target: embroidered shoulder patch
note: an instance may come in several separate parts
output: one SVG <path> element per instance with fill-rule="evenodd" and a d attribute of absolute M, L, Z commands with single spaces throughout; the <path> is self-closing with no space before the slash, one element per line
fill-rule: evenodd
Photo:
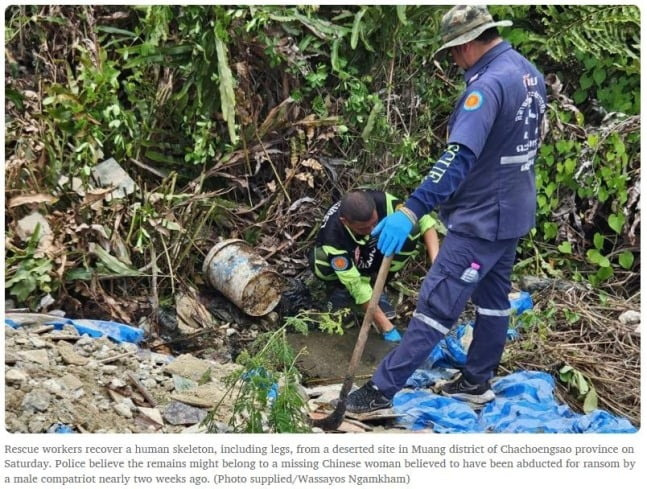
<path fill-rule="evenodd" d="M 470 92 L 465 99 L 463 106 L 463 109 L 467 111 L 474 111 L 478 109 L 482 106 L 484 99 L 483 95 L 479 90 L 475 90 Z"/>
<path fill-rule="evenodd" d="M 336 256 L 331 259 L 331 267 L 336 271 L 341 271 L 345 270 L 349 268 L 349 261 L 346 257 L 342 256 Z"/>

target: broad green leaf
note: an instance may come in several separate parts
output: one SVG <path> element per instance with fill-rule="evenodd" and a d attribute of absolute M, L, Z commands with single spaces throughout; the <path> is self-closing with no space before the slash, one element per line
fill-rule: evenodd
<path fill-rule="evenodd" d="M 587 137 L 587 142 L 590 147 L 595 149 L 598 145 L 599 141 L 599 135 L 595 134 L 588 134 Z"/>
<path fill-rule="evenodd" d="M 606 71 L 601 68 L 597 68 L 593 73 L 593 78 L 597 85 L 601 85 L 604 81 L 606 78 Z"/>
<path fill-rule="evenodd" d="M 159 152 L 152 150 L 146 150 L 145 154 L 146 158 L 147 158 L 153 161 L 170 164 L 175 165 L 181 164 L 181 162 L 173 158 Z"/>
<path fill-rule="evenodd" d="M 333 70 L 334 71 L 340 71 L 339 60 L 338 52 L 339 44 L 339 39 L 335 39 L 332 44 L 331 55 L 331 66 Z"/>
<path fill-rule="evenodd" d="M 89 243 L 89 252 L 97 256 L 98 259 L 110 270 L 119 276 L 140 276 L 141 272 L 129 266 L 111 255 L 101 246 L 95 243 Z"/>
<path fill-rule="evenodd" d="M 396 8 L 397 15 L 400 22 L 404 25 L 408 24 L 406 16 L 406 5 L 397 5 Z"/>
<path fill-rule="evenodd" d="M 591 249 L 587 250 L 587 257 L 591 263 L 597 264 L 601 264 L 600 263 L 604 257 L 601 254 L 598 249 Z"/>
<path fill-rule="evenodd" d="M 570 365 L 564 365 L 559 371 L 560 381 L 568 383 L 572 379 L 574 370 Z"/>
<path fill-rule="evenodd" d="M 96 30 L 100 32 L 104 32 L 112 34 L 120 34 L 125 35 L 129 37 L 137 37 L 137 34 L 131 31 L 126 30 L 114 27 L 108 26 L 98 25 L 100 26 L 96 26 Z"/>
<path fill-rule="evenodd" d="M 608 219 L 608 224 L 617 234 L 621 234 L 623 227 L 625 223 L 625 218 L 623 214 L 611 214 Z"/>
<path fill-rule="evenodd" d="M 380 99 L 377 99 L 370 113 L 365 127 L 362 133 L 362 140 L 367 141 L 370 134 L 372 132 L 375 121 L 383 106 L 383 105 Z"/>
<path fill-rule="evenodd" d="M 598 407 L 598 398 L 597 393 L 593 386 L 590 386 L 590 388 L 584 399 L 583 406 L 583 411 L 587 414 L 597 409 Z"/>
<path fill-rule="evenodd" d="M 558 246 L 558 250 L 562 253 L 567 254 L 572 254 L 572 248 L 571 243 L 567 242 L 568 241 L 564 241 Z"/>
<path fill-rule="evenodd" d="M 595 248 L 598 250 L 602 250 L 604 243 L 604 237 L 599 233 L 595 233 L 593 240 Z"/>
<path fill-rule="evenodd" d="M 557 224 L 552 222 L 544 222 L 544 238 L 548 240 L 549 240 L 557 236 L 558 228 Z"/>
<path fill-rule="evenodd" d="M 576 165 L 576 164 L 575 160 L 571 158 L 567 158 L 564 163 L 564 170 L 568 175 L 572 175 L 574 172 Z"/>
<path fill-rule="evenodd" d="M 221 107 L 223 118 L 227 123 L 231 143 L 236 144 L 238 139 L 236 134 L 235 125 L 235 100 L 233 76 L 228 63 L 227 47 L 221 38 L 216 35 L 215 40 L 218 63 L 219 86 L 221 102 Z"/>
<path fill-rule="evenodd" d="M 596 278 L 600 281 L 604 281 L 612 277 L 614 273 L 609 261 L 606 257 L 604 258 L 606 265 L 600 262 L 600 268 L 596 274 Z"/>
<path fill-rule="evenodd" d="M 366 12 L 366 7 L 363 7 L 355 16 L 352 29 L 350 45 L 352 49 L 356 49 L 359 37 L 359 33 L 361 28 L 361 20 L 363 16 Z"/>
<path fill-rule="evenodd" d="M 632 252 L 628 251 L 623 251 L 618 257 L 618 261 L 620 265 L 624 268 L 628 270 L 631 269 L 632 266 L 634 262 L 634 256 Z"/>
<path fill-rule="evenodd" d="M 574 374 L 573 377 L 572 382 L 574 386 L 577 390 L 579 395 L 582 396 L 586 395 L 590 390 L 589 384 L 583 374 L 577 370 L 574 370 Z"/>
<path fill-rule="evenodd" d="M 28 276 L 13 285 L 10 290 L 10 293 L 14 295 L 20 302 L 24 302 L 28 297 L 36 288 L 37 284 L 35 279 L 32 276 Z"/>
<path fill-rule="evenodd" d="M 66 272 L 64 277 L 66 281 L 73 281 L 77 280 L 86 281 L 92 279 L 92 270 L 85 268 L 74 268 Z"/>

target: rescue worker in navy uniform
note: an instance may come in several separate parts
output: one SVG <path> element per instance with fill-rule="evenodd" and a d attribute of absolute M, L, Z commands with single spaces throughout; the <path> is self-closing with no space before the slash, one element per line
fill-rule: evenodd
<path fill-rule="evenodd" d="M 386 256 L 399 252 L 405 239 L 419 218 L 435 208 L 448 231 L 438 255 L 422 284 L 415 311 L 400 344 L 383 359 L 370 381 L 349 395 L 346 410 L 357 413 L 390 407 L 392 398 L 454 324 L 470 297 L 476 308 L 476 318 L 466 363 L 459 377 L 441 386 L 443 394 L 481 405 L 495 398 L 490 383 L 503 353 L 510 311 L 508 296 L 517 241 L 535 226 L 536 198 L 534 163 L 540 139 L 540 130 L 546 106 L 546 94 L 543 76 L 533 65 L 500 37 L 496 27 L 512 25 L 510 21 L 495 22 L 485 6 L 454 6 L 442 18 L 440 30 L 443 44 L 436 53 L 449 51 L 455 63 L 464 70 L 466 89 L 459 99 L 449 121 L 447 148 L 402 208 L 381 221 L 371 234 L 379 235 L 378 248 Z"/>
<path fill-rule="evenodd" d="M 392 195 L 384 192 L 368 190 L 349 192 L 328 210 L 324 217 L 316 239 L 315 247 L 310 256 L 310 262 L 315 276 L 329 284 L 329 301 L 332 309 L 336 310 L 357 305 L 366 310 L 372 294 L 372 284 L 382 262 L 383 255 L 377 248 L 377 239 L 369 234 L 380 220 L 393 213 L 403 203 Z M 412 227 L 405 238 L 403 245 L 394 258 L 389 269 L 390 275 L 401 270 L 415 252 L 418 238 L 423 235 L 429 258 L 432 262 L 438 252 L 438 240 L 431 216 L 426 215 L 421 217 L 418 225 Z M 390 320 L 397 316 L 386 295 L 382 294 L 378 305 L 375 309 L 373 321 L 386 341 L 398 342 L 402 338 Z"/>

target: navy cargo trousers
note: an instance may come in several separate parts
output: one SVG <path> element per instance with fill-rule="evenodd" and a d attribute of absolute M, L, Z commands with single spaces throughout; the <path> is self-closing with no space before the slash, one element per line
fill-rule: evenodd
<path fill-rule="evenodd" d="M 427 358 L 435 346 L 450 330 L 463 310 L 470 297 L 476 308 L 476 319 L 473 332 L 473 339 L 468 351 L 466 364 L 462 371 L 463 375 L 470 383 L 479 384 L 489 380 L 498 366 L 504 348 L 511 309 L 509 304 L 510 278 L 515 257 L 518 238 L 490 241 L 458 234 L 450 231 L 444 239 L 437 258 L 428 273 L 422 285 L 415 310 L 401 343 L 387 354 L 378 367 L 372 379 L 385 396 L 390 398 L 405 385 L 408 378 Z M 462 273 L 473 261 L 480 265 L 478 282 L 469 283 L 460 280 Z"/>

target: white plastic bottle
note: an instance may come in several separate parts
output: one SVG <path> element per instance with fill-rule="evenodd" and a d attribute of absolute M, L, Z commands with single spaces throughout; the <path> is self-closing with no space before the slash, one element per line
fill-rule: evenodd
<path fill-rule="evenodd" d="M 470 283 L 476 283 L 479 279 L 479 272 L 480 266 L 477 262 L 472 262 L 470 266 L 464 270 L 460 278 L 463 282 Z"/>

